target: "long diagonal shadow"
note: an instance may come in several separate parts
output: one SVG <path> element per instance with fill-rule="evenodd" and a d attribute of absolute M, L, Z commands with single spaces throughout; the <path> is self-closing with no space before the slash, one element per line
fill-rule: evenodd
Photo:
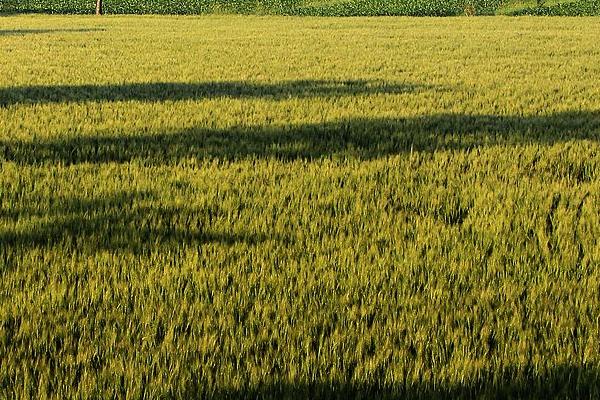
<path fill-rule="evenodd" d="M 209 243 L 217 243 L 232 245 L 236 243 L 257 244 L 269 239 L 266 235 L 243 232 L 218 232 L 208 228 L 207 220 L 218 217 L 220 212 L 218 204 L 202 208 L 149 204 L 154 197 L 152 193 L 142 192 L 121 192 L 101 199 L 73 198 L 52 198 L 52 205 L 42 211 L 38 211 L 30 204 L 23 204 L 8 211 L 0 209 L 0 221 L 27 221 L 35 228 L 0 230 L 0 242 L 4 248 L 45 247 L 59 245 L 67 249 L 73 249 L 93 251 L 106 250 L 112 251 L 123 250 L 139 253 L 169 245 L 179 245 L 198 246 Z"/>
<path fill-rule="evenodd" d="M 230 82 L 215 82 L 181 83 L 167 82 L 91 85 L 24 86 L 0 88 L 0 108 L 16 104 L 34 104 L 49 103 L 134 101 L 155 102 L 208 99 L 213 98 L 261 98 L 279 100 L 288 98 L 331 97 L 382 94 L 394 94 L 419 91 L 434 88 L 426 85 L 359 80 L 300 80 L 275 83 Z"/>
<path fill-rule="evenodd" d="M 135 161 L 149 165 L 172 164 L 191 159 L 211 159 L 234 160 L 249 158 L 272 158 L 288 161 L 338 156 L 371 159 L 414 151 L 461 150 L 490 145 L 550 144 L 573 140 L 600 141 L 600 111 L 575 111 L 542 116 L 509 116 L 444 114 L 403 118 L 360 118 L 320 123 L 275 126 L 233 127 L 222 129 L 199 127 L 180 131 L 100 136 L 79 136 L 46 141 L 0 140 L 0 161 L 10 161 L 20 164 L 60 163 L 65 164 L 118 162 L 123 163 Z"/>
<path fill-rule="evenodd" d="M 529 365 L 520 368 L 508 367 L 502 369 L 485 371 L 473 379 L 465 377 L 465 383 L 448 384 L 406 383 L 388 384 L 383 376 L 375 377 L 369 382 L 353 381 L 317 380 L 313 382 L 276 382 L 252 388 L 233 389 L 221 388 L 209 392 L 204 388 L 211 387 L 193 379 L 182 396 L 174 398 L 197 399 L 205 398 L 224 399 L 276 399 L 280 398 L 291 399 L 455 399 L 586 399 L 598 398 L 600 394 L 600 369 L 596 366 L 566 365 L 556 366 L 538 374 Z"/>

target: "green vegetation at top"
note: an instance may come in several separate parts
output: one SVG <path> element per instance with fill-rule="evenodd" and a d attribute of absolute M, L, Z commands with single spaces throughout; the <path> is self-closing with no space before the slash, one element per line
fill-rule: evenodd
<path fill-rule="evenodd" d="M 600 15 L 600 0 L 424 0 L 105 0 L 105 12 L 115 14 L 198 14 L 221 13 L 302 15 L 319 16 L 381 16 L 385 15 L 430 16 L 484 15 L 504 14 L 511 15 L 527 14 L 544 15 Z M 85 0 L 0 0 L 0 12 L 9 13 L 13 12 L 24 13 L 64 13 L 85 14 L 93 12 L 93 2 Z"/>

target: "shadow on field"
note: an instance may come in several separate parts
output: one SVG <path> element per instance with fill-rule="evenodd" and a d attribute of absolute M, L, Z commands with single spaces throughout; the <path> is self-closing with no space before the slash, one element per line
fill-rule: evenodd
<path fill-rule="evenodd" d="M 15 104 L 33 104 L 95 101 L 100 102 L 133 101 L 153 102 L 195 100 L 215 98 L 261 98 L 278 100 L 290 98 L 350 96 L 376 94 L 395 94 L 428 89 L 424 85 L 385 83 L 376 81 L 356 80 L 337 81 L 333 80 L 300 80 L 277 83 L 226 82 L 180 83 L 141 83 L 98 85 L 44 86 L 33 86 L 0 88 L 0 107 L 6 107 Z"/>
<path fill-rule="evenodd" d="M 549 144 L 572 140 L 600 140 L 600 111 L 575 111 L 542 116 L 511 116 L 444 114 L 404 118 L 385 118 L 375 119 L 361 118 L 299 125 L 242 127 L 238 126 L 222 129 L 195 128 L 178 131 L 105 136 L 83 136 L 43 141 L 0 140 L 0 161 L 11 161 L 22 164 L 62 163 L 67 164 L 116 162 L 121 163 L 135 161 L 149 165 L 171 164 L 191 159 L 211 159 L 234 160 L 249 158 L 274 158 L 284 161 L 330 157 L 354 157 L 370 159 L 413 151 L 462 150 L 491 145 L 514 145 L 534 143 Z"/>
<path fill-rule="evenodd" d="M 165 246 L 176 248 L 181 245 L 196 246 L 208 243 L 220 243 L 230 245 L 237 243 L 257 244 L 266 240 L 268 237 L 247 233 L 225 233 L 207 230 L 203 227 L 215 219 L 223 217 L 218 205 L 201 207 L 165 205 L 153 200 L 153 194 L 146 192 L 127 193 L 123 192 L 100 199 L 74 198 L 57 197 L 48 199 L 48 203 L 32 205 L 32 202 L 24 202 L 24 206 L 6 211 L 0 210 L 0 222 L 12 224 L 18 221 L 27 222 L 28 226 L 24 229 L 15 228 L 0 233 L 0 243 L 7 248 L 21 248 L 42 247 L 59 245 L 67 249 L 88 250 L 94 252 L 100 250 L 127 250 L 137 254 L 149 251 Z"/>
<path fill-rule="evenodd" d="M 13 35 L 17 36 L 21 36 L 33 34 L 43 34 L 66 33 L 78 33 L 97 32 L 106 31 L 102 28 L 74 28 L 70 29 L 66 28 L 59 28 L 57 29 L 24 29 L 4 30 L 0 30 L 0 36 L 9 36 Z M 0 101 L 0 105 L 3 104 L 1 100 Z M 0 94 L 0 99 L 3 98 Z"/>
<path fill-rule="evenodd" d="M 170 398 L 193 399 L 209 398 L 220 399 L 381 399 L 506 399 L 512 398 L 543 399 L 591 399 L 600 397 L 600 372 L 598 368 L 566 365 L 555 367 L 549 372 L 542 374 L 535 373 L 530 366 L 520 370 L 514 368 L 505 370 L 500 373 L 493 371 L 482 374 L 476 379 L 460 384 L 433 385 L 407 383 L 407 387 L 395 387 L 383 384 L 350 383 L 340 382 L 321 382 L 296 384 L 290 383 L 283 383 L 268 384 L 257 388 L 241 390 L 223 389 L 207 393 L 201 384 L 190 386 L 181 396 L 175 395 Z"/>

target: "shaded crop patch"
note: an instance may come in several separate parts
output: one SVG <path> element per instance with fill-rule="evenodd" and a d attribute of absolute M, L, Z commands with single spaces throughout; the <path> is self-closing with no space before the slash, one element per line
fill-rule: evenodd
<path fill-rule="evenodd" d="M 6 107 L 17 104 L 32 104 L 86 102 L 106 102 L 129 101 L 156 102 L 211 99 L 218 98 L 237 98 L 241 99 L 256 98 L 279 100 L 294 98 L 329 97 L 411 93 L 429 89 L 426 85 L 360 80 L 301 80 L 276 83 L 225 82 L 178 83 L 172 82 L 141 83 L 96 85 L 78 85 L 10 87 L 0 88 L 0 107 Z"/>
<path fill-rule="evenodd" d="M 354 157 L 369 159 L 416 151 L 462 151 L 484 146 L 502 145 L 510 146 L 536 143 L 546 145 L 574 140 L 598 141 L 600 137 L 600 113 L 591 111 L 585 112 L 574 111 L 544 116 L 510 116 L 446 114 L 403 118 L 360 118 L 329 122 L 282 126 L 233 127 L 224 129 L 193 128 L 172 132 L 115 136 L 78 137 L 30 142 L 11 140 L 0 140 L 0 159 L 25 164 L 61 163 L 66 164 L 118 162 L 122 163 L 135 161 L 150 165 L 179 163 L 187 159 L 212 159 L 237 160 L 247 158 L 273 158 L 281 160 L 312 159 L 327 157 Z"/>

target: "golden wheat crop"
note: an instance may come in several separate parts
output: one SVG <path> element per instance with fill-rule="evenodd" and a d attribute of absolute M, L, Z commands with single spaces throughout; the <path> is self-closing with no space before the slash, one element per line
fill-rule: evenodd
<path fill-rule="evenodd" d="M 599 19 L 467 18 L 435 19 L 385 18 L 330 19 L 269 17 L 105 17 L 14 16 L 0 19 L 0 398 L 162 398 L 533 397 L 597 398 L 600 394 L 600 58 Z"/>

